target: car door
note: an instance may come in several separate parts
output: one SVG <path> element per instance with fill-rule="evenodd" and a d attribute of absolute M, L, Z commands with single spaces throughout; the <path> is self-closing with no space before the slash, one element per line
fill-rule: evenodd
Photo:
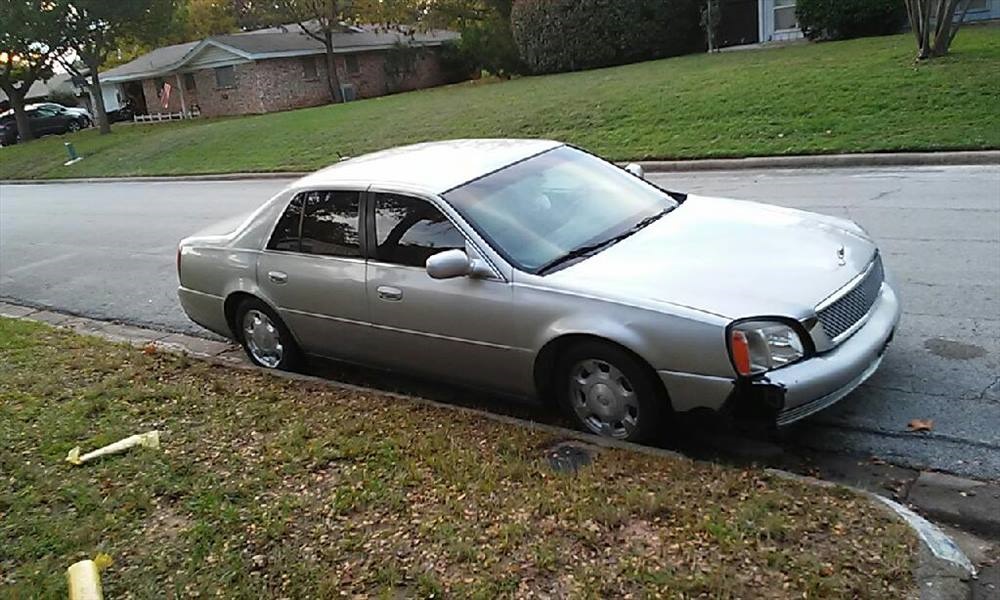
<path fill-rule="evenodd" d="M 364 234 L 360 224 L 362 191 L 358 190 L 319 190 L 299 193 L 289 202 L 257 264 L 257 282 L 306 353 L 348 360 L 365 360 L 367 335 L 370 331 L 365 283 Z"/>
<path fill-rule="evenodd" d="M 59 133 L 63 131 L 60 126 L 61 122 L 57 111 L 49 107 L 41 107 L 29 112 L 29 120 L 33 133 L 37 136 L 53 133 Z"/>
<path fill-rule="evenodd" d="M 513 348 L 512 287 L 499 274 L 491 278 L 460 277 L 446 280 L 434 280 L 426 273 L 425 262 L 429 256 L 442 251 L 459 248 L 475 255 L 475 249 L 455 225 L 432 203 L 425 199 L 390 193 L 371 193 L 369 197 L 368 217 L 369 259 L 367 271 L 368 298 L 379 360 L 387 366 L 510 391 L 516 390 L 517 350 Z"/>

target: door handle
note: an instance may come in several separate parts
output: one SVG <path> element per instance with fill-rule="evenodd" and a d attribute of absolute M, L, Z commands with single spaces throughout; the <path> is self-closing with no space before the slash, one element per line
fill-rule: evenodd
<path fill-rule="evenodd" d="M 268 274 L 268 278 L 273 282 L 279 284 L 283 284 L 287 282 L 288 277 L 286 273 L 278 271 L 269 271 Z"/>
<path fill-rule="evenodd" d="M 403 296 L 403 291 L 395 287 L 383 286 L 377 287 L 377 294 L 380 299 L 390 301 L 400 301 Z"/>

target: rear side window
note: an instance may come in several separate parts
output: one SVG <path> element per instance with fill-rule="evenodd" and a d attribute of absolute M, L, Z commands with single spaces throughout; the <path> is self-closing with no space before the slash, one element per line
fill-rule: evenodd
<path fill-rule="evenodd" d="M 267 248 L 273 250 L 298 252 L 300 248 L 300 234 L 303 200 L 303 194 L 294 197 L 279 220 L 273 232 Z"/>
<path fill-rule="evenodd" d="M 361 257 L 360 231 L 359 225 L 360 213 L 360 192 L 333 191 L 331 192 L 309 192 L 304 195 L 304 213 L 301 232 L 301 252 L 328 256 Z"/>
<path fill-rule="evenodd" d="M 405 196 L 390 194 L 377 194 L 375 203 L 376 257 L 380 262 L 424 268 L 428 257 L 448 249 L 465 249 L 465 238 L 439 210 L 427 201 Z"/>

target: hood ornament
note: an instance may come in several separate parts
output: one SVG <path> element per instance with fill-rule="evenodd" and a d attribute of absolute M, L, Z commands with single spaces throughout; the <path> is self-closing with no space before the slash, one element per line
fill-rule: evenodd
<path fill-rule="evenodd" d="M 846 255 L 845 246 L 841 245 L 836 252 L 839 266 L 846 266 Z"/>

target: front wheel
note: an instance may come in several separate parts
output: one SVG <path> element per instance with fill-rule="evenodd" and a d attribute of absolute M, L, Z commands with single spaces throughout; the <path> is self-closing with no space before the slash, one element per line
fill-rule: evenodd
<path fill-rule="evenodd" d="M 565 409 L 584 429 L 601 436 L 632 442 L 646 442 L 662 430 L 664 416 L 667 412 L 667 402 L 662 389 L 649 368 L 628 352 L 614 345 L 597 342 L 585 342 L 572 347 L 560 358 L 556 372 L 556 388 Z"/>
<path fill-rule="evenodd" d="M 72 133 L 79 131 L 81 128 L 80 124 L 74 120 L 67 123 L 67 132 Z"/>
<path fill-rule="evenodd" d="M 301 365 L 301 354 L 289 330 L 273 310 L 261 301 L 254 299 L 248 299 L 241 304 L 236 313 L 235 323 L 238 329 L 239 340 L 251 361 L 258 366 L 269 369 L 294 370 Z"/>

